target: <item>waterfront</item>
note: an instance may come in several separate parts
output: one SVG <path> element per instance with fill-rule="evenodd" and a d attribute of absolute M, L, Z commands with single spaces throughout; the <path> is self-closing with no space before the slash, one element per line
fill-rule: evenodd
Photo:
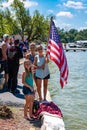
<path fill-rule="evenodd" d="M 57 67 L 54 63 L 51 62 L 49 65 L 51 74 L 51 79 L 49 81 L 49 90 L 53 101 L 58 104 L 58 105 L 61 109 L 64 116 L 64 119 L 66 130 L 86 130 L 87 128 L 87 94 L 87 51 L 83 52 L 84 51 L 80 51 L 74 52 L 70 51 L 68 52 L 64 52 L 66 53 L 67 61 L 68 59 L 69 73 L 68 83 L 69 84 L 65 85 L 64 89 L 61 89 L 59 82 L 59 71 Z"/>

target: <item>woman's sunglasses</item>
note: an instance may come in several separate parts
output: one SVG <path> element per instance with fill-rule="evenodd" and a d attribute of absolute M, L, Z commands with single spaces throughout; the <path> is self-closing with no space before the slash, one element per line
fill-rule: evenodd
<path fill-rule="evenodd" d="M 38 48 L 38 52 L 40 50 L 44 50 L 42 48 Z"/>

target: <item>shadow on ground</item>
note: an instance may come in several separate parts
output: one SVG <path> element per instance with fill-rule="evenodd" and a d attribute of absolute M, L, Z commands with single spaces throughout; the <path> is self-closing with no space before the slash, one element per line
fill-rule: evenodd
<path fill-rule="evenodd" d="M 13 95 L 18 98 L 24 99 L 24 95 L 20 93 L 16 94 Z"/>
<path fill-rule="evenodd" d="M 19 85 L 18 84 L 17 89 L 21 92 L 14 95 L 15 96 L 18 98 L 24 99 L 24 94 L 22 92 L 23 87 Z"/>
<path fill-rule="evenodd" d="M 41 119 L 35 119 L 34 121 L 30 121 L 30 125 L 31 123 L 34 127 L 38 128 L 41 128 L 42 122 L 41 124 Z"/>
<path fill-rule="evenodd" d="M 24 99 L 24 94 L 22 92 L 22 86 L 20 86 L 18 85 L 17 87 L 20 92 L 21 93 L 17 93 L 13 95 L 16 97 L 22 99 Z M 6 87 L 4 85 L 2 89 L 0 89 L 0 93 L 3 93 L 8 92 Z"/>

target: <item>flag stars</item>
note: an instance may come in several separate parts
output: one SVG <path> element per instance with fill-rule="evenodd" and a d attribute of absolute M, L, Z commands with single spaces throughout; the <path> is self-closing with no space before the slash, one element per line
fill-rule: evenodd
<path fill-rule="evenodd" d="M 54 22 L 52 22 L 51 31 L 50 35 L 51 39 L 53 39 L 57 44 L 60 43 L 60 39 L 58 34 L 57 29 L 54 25 Z"/>

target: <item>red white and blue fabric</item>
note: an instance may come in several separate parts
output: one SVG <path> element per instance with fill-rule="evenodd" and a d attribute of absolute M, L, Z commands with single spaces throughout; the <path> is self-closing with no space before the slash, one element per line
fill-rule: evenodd
<path fill-rule="evenodd" d="M 60 84 L 62 88 L 63 88 L 66 83 L 67 83 L 68 75 L 68 69 L 67 60 L 63 49 L 62 44 L 60 40 L 60 35 L 59 37 L 58 31 L 53 21 L 51 22 L 50 33 L 49 40 L 47 50 L 47 54 L 49 54 L 51 60 L 55 62 L 59 69 L 60 73 Z"/>

